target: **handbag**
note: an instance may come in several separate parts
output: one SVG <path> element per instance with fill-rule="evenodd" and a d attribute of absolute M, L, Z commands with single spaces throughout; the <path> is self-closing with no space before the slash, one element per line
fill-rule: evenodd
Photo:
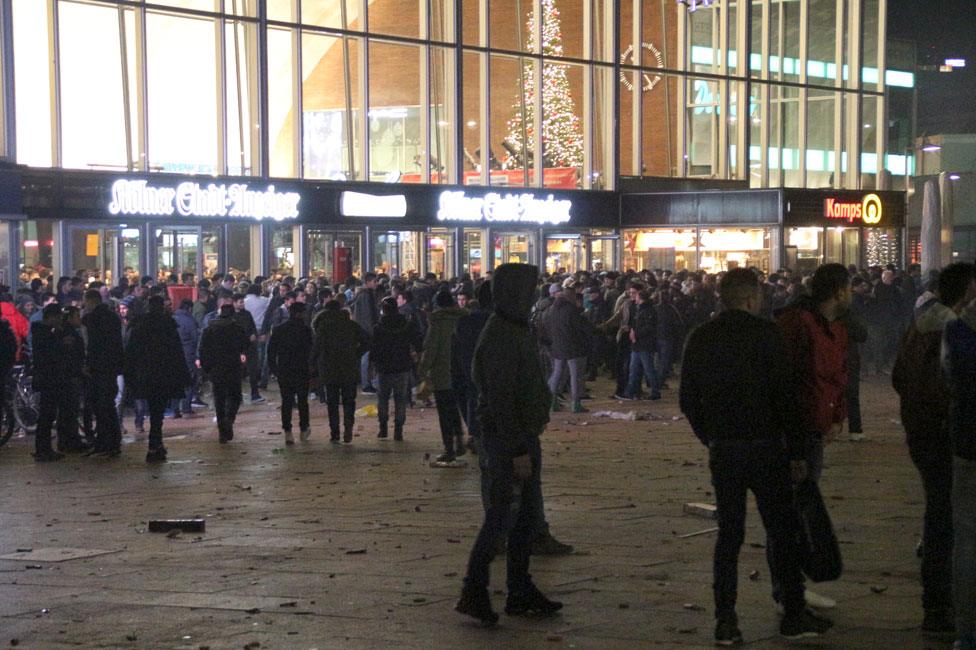
<path fill-rule="evenodd" d="M 830 517 L 817 484 L 811 480 L 805 480 L 794 488 L 794 501 L 798 524 L 798 544 L 800 552 L 800 566 L 803 573 L 813 582 L 835 581 L 842 575 L 843 563 L 838 541 L 834 531 Z"/>

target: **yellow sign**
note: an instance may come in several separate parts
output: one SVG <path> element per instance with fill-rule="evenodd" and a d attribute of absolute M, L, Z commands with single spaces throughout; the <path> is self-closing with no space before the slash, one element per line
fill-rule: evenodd
<path fill-rule="evenodd" d="M 862 213 L 863 223 L 871 225 L 878 224 L 882 218 L 883 212 L 881 200 L 879 196 L 875 194 L 869 194 L 864 199 L 862 203 Z"/>
<path fill-rule="evenodd" d="M 86 256 L 91 257 L 98 257 L 100 245 L 98 234 L 86 234 Z"/>

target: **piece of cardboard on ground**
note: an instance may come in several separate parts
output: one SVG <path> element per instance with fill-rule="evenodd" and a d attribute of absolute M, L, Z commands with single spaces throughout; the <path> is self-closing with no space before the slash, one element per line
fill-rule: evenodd
<path fill-rule="evenodd" d="M 60 562 L 93 557 L 120 552 L 118 549 L 111 550 L 74 548 L 42 548 L 12 553 L 0 556 L 0 560 L 10 560 L 44 562 Z"/>

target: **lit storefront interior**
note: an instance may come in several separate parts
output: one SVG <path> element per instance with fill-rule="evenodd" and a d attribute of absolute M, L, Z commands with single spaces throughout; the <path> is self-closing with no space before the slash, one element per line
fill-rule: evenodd
<path fill-rule="evenodd" d="M 624 231 L 625 248 L 624 268 L 638 270 L 666 269 L 696 271 L 700 270 L 715 273 L 732 269 L 754 267 L 768 273 L 772 260 L 772 228 L 687 228 L 683 229 L 644 229 Z"/>

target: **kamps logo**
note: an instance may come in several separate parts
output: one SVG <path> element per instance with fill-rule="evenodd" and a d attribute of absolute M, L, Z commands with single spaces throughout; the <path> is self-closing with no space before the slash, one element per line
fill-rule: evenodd
<path fill-rule="evenodd" d="M 883 209 L 880 197 L 876 194 L 870 194 L 865 196 L 861 202 L 846 202 L 831 198 L 825 200 L 825 217 L 829 219 L 845 220 L 851 223 L 860 219 L 865 225 L 875 225 L 881 222 L 883 214 Z"/>

